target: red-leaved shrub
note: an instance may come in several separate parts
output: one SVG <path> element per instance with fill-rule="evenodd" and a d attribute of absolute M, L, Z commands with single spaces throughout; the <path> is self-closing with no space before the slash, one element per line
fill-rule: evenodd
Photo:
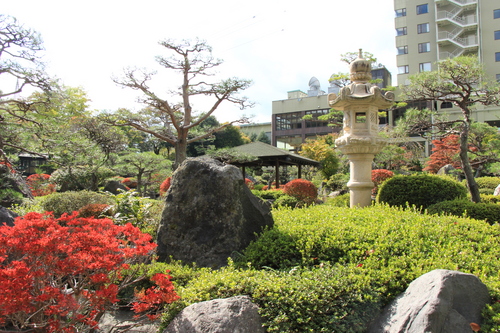
<path fill-rule="evenodd" d="M 116 226 L 111 219 L 78 218 L 76 212 L 71 215 L 64 214 L 61 218 L 56 219 L 50 214 L 29 213 L 22 217 L 17 218 L 13 227 L 0 226 L 0 326 L 15 328 L 19 330 L 42 332 L 79 332 L 97 328 L 97 322 L 107 308 L 118 301 L 118 292 L 124 285 L 120 284 L 122 270 L 130 268 L 128 264 L 146 262 L 157 245 L 151 241 L 151 237 L 130 224 Z M 158 305 L 157 299 L 172 301 L 178 298 L 171 286 L 168 276 L 156 278 L 159 287 L 153 287 L 143 295 L 139 295 L 137 304 L 148 303 L 148 309 L 141 305 L 137 310 L 150 310 Z M 150 294 L 160 292 L 160 297 L 145 297 Z"/>
<path fill-rule="evenodd" d="M 44 196 L 55 192 L 56 190 L 55 184 L 50 183 L 50 175 L 46 174 L 32 174 L 26 178 L 26 182 L 29 187 L 31 191 L 33 196 Z"/>
<path fill-rule="evenodd" d="M 294 179 L 283 186 L 283 192 L 288 195 L 292 196 L 301 201 L 307 204 L 313 203 L 318 195 L 316 186 L 311 182 L 307 180 L 301 179 Z"/>
<path fill-rule="evenodd" d="M 169 177 L 165 179 L 160 186 L 160 195 L 164 195 L 167 192 L 171 185 L 171 177 Z"/>
<path fill-rule="evenodd" d="M 392 171 L 384 169 L 373 169 L 371 173 L 371 179 L 375 186 L 371 194 L 376 195 L 378 191 L 378 186 L 386 180 L 393 177 L 395 175 Z"/>
<path fill-rule="evenodd" d="M 245 178 L 245 182 L 246 186 L 250 189 L 254 189 L 254 182 L 251 180 L 247 178 Z"/>
<path fill-rule="evenodd" d="M 92 203 L 94 204 L 88 204 L 84 206 L 78 210 L 78 217 L 82 217 L 86 218 L 91 217 L 99 217 L 104 214 L 104 215 L 111 216 L 111 214 L 105 214 L 110 211 L 110 205 L 106 204 Z"/>
<path fill-rule="evenodd" d="M 120 182 L 124 185 L 129 188 L 137 188 L 138 183 L 136 182 L 138 181 L 133 178 L 132 178 L 126 177 L 128 178 L 125 178 Z"/>

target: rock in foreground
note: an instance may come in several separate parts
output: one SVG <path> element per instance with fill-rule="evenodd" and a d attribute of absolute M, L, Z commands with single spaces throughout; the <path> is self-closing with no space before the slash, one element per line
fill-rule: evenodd
<path fill-rule="evenodd" d="M 383 314 L 374 324 L 368 332 L 373 333 L 416 333 L 429 332 L 452 333 L 471 333 L 471 323 L 479 324 L 481 319 L 481 311 L 489 300 L 489 296 L 487 288 L 476 276 L 456 271 L 444 270 L 434 270 L 413 281 L 405 292 L 399 296 L 385 309 Z"/>

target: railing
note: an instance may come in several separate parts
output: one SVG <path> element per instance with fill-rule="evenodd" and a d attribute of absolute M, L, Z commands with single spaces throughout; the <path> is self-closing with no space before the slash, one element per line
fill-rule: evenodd
<path fill-rule="evenodd" d="M 457 48 L 452 52 L 440 52 L 439 55 L 439 59 L 442 60 L 448 58 L 452 58 L 460 56 L 465 51 L 461 48 Z"/>
<path fill-rule="evenodd" d="M 465 6 L 473 4 L 477 4 L 478 1 L 476 0 L 438 0 L 435 2 L 444 1 L 445 1 L 453 3 L 459 6 Z"/>
<path fill-rule="evenodd" d="M 466 37 L 458 37 L 452 33 L 448 32 L 439 32 L 438 35 L 438 41 L 444 41 L 446 40 L 452 42 L 457 45 L 464 48 L 478 46 L 478 40 L 477 35 L 470 35 Z"/>
<path fill-rule="evenodd" d="M 438 11 L 436 17 L 437 15 L 437 21 L 448 20 L 452 21 L 458 24 L 463 27 L 464 27 L 477 24 L 477 15 L 470 15 L 465 17 L 461 17 L 457 15 L 460 13 L 460 10 L 451 12 L 442 10 L 444 11 Z"/>

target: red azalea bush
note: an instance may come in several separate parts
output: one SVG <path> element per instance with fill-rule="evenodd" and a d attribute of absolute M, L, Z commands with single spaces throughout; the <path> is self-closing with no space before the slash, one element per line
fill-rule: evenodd
<path fill-rule="evenodd" d="M 160 186 L 160 195 L 164 195 L 167 192 L 171 185 L 171 177 L 169 177 L 165 179 Z"/>
<path fill-rule="evenodd" d="M 89 204 L 84 206 L 80 209 L 78 211 L 78 217 L 88 218 L 89 217 L 98 217 L 102 215 L 103 213 L 107 213 L 110 209 L 110 205 L 106 204 L 92 203 L 94 204 Z M 110 214 L 104 214 L 110 216 L 112 215 Z"/>
<path fill-rule="evenodd" d="M 307 204 L 310 204 L 314 202 L 318 195 L 316 186 L 311 182 L 307 180 L 301 179 L 294 179 L 283 186 L 283 192 L 288 195 L 292 196 L 301 201 Z"/>
<path fill-rule="evenodd" d="M 249 189 L 254 189 L 254 182 L 251 180 L 247 178 L 245 178 L 245 183 Z"/>
<path fill-rule="evenodd" d="M 61 218 L 56 219 L 50 214 L 29 213 L 22 217 L 17 218 L 13 227 L 4 226 L 0 227 L 0 305 L 0 326 L 11 327 L 22 330 L 32 330 L 38 332 L 78 332 L 97 328 L 97 322 L 107 308 L 118 301 L 118 293 L 122 286 L 120 282 L 122 270 L 129 268 L 129 263 L 138 263 L 148 260 L 156 245 L 151 241 L 151 237 L 130 224 L 120 226 L 115 224 L 109 219 L 77 218 L 76 212 L 71 215 L 64 214 Z M 143 295 L 138 295 L 139 303 L 151 304 L 147 309 L 143 307 L 137 310 L 148 310 L 158 305 L 156 301 L 159 297 L 146 297 L 153 292 L 169 293 L 161 296 L 162 300 L 172 301 L 178 298 L 169 283 L 168 276 L 158 279 L 160 288 L 154 287 Z"/>
<path fill-rule="evenodd" d="M 371 173 L 371 179 L 375 186 L 373 190 L 372 189 L 372 194 L 376 195 L 376 194 L 378 190 L 378 186 L 386 180 L 393 177 L 395 175 L 392 171 L 384 169 L 373 169 Z"/>
<path fill-rule="evenodd" d="M 124 185 L 129 188 L 137 188 L 138 183 L 136 182 L 138 181 L 132 178 L 128 177 L 126 178 L 125 178 L 120 182 Z"/>
<path fill-rule="evenodd" d="M 27 177 L 26 182 L 29 187 L 31 191 L 33 196 L 44 196 L 55 192 L 56 188 L 55 184 L 50 183 L 50 175 L 46 174 L 33 174 Z"/>

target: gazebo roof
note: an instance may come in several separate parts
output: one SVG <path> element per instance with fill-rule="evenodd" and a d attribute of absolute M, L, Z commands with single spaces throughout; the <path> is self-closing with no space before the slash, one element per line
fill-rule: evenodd
<path fill-rule="evenodd" d="M 319 166 L 320 162 L 298 155 L 262 142 L 255 142 L 231 148 L 239 152 L 256 156 L 259 159 L 249 162 L 235 162 L 230 164 L 240 166 L 275 166 L 278 161 L 278 165 L 304 165 Z"/>

